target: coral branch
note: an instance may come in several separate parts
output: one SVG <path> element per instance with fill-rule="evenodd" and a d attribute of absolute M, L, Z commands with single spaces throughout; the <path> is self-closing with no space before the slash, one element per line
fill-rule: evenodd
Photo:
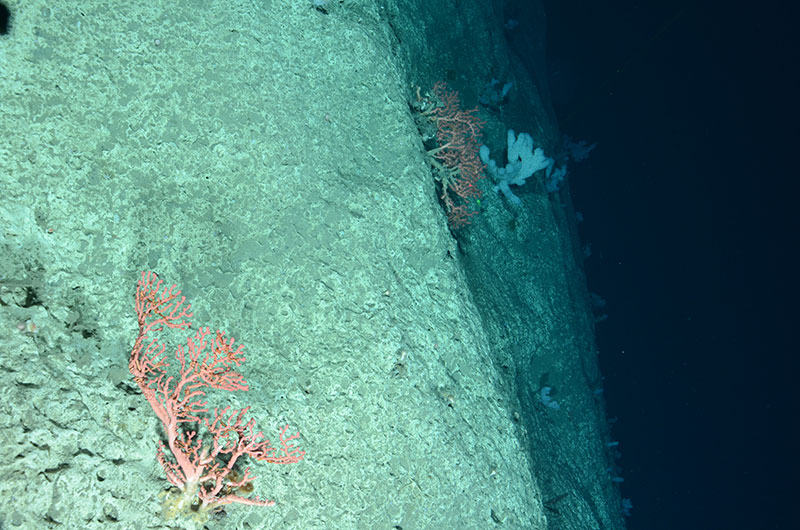
<path fill-rule="evenodd" d="M 153 272 L 143 272 L 137 286 L 135 301 L 139 330 L 129 361 L 129 368 L 143 394 L 162 423 L 166 433 L 167 443 L 158 442 L 157 459 L 164 469 L 168 480 L 178 489 L 177 493 L 168 495 L 165 501 L 165 511 L 169 517 L 195 507 L 202 513 L 209 513 L 227 504 L 235 503 L 264 506 L 274 505 L 274 501 L 242 496 L 236 492 L 249 486 L 256 477 L 251 475 L 247 467 L 241 476 L 234 469 L 240 458 L 247 456 L 270 463 L 285 464 L 300 462 L 306 453 L 287 443 L 297 438 L 299 433 L 285 438 L 286 426 L 280 431 L 281 448 L 275 449 L 261 431 L 255 431 L 255 419 L 243 420 L 249 409 L 215 409 L 211 422 L 205 415 L 209 409 L 205 399 L 205 387 L 229 391 L 248 390 L 248 385 L 243 375 L 236 371 L 245 361 L 242 344 L 234 348 L 235 341 L 222 331 L 211 332 L 210 327 L 201 328 L 175 351 L 178 376 L 169 375 L 165 346 L 147 334 L 168 328 L 185 329 L 190 327 L 191 307 L 176 286 L 162 287 L 163 283 Z M 202 434 L 186 428 L 184 424 L 199 424 L 205 428 L 210 445 L 204 446 Z"/>

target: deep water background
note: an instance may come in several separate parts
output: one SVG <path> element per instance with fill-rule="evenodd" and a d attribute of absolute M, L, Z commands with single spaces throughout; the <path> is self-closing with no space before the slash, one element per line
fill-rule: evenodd
<path fill-rule="evenodd" d="M 632 0 L 598 3 L 546 0 L 548 67 L 554 106 L 564 133 L 599 144 L 586 163 L 572 167 L 570 190 L 586 219 L 580 230 L 594 252 L 586 264 L 590 289 L 606 299 L 609 318 L 597 328 L 610 415 L 619 417 L 613 431 L 620 444 L 624 496 L 633 499 L 630 529 L 721 528 L 786 528 L 797 467 L 795 426 L 798 410 L 795 391 L 797 368 L 797 171 L 793 153 L 797 148 L 797 46 L 792 37 L 798 5 L 778 2 L 750 5 L 715 2 L 637 2 Z M 518 8 L 509 1 L 509 14 Z"/>

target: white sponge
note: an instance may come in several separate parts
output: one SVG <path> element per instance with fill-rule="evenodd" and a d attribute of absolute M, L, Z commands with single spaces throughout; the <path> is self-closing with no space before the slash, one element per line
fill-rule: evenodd
<path fill-rule="evenodd" d="M 489 158 L 490 152 L 488 146 L 482 145 L 479 152 L 481 160 L 487 165 L 487 170 L 497 184 L 494 189 L 503 193 L 507 199 L 515 205 L 519 205 L 521 201 L 510 189 L 510 185 L 522 186 L 527 178 L 531 176 L 537 171 L 548 168 L 554 164 L 553 159 L 546 157 L 542 148 L 534 148 L 534 140 L 528 133 L 521 133 L 516 137 L 513 130 L 509 128 L 507 137 L 508 149 L 508 164 L 503 168 L 498 168 L 496 162 Z"/>

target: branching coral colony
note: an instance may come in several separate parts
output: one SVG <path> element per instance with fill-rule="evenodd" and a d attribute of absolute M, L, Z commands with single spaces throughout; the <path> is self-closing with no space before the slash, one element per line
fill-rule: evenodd
<path fill-rule="evenodd" d="M 162 423 L 166 433 L 167 443 L 159 442 L 157 458 L 165 470 L 167 479 L 176 487 L 164 496 L 164 514 L 168 517 L 193 512 L 203 517 L 232 503 L 262 506 L 275 505 L 274 501 L 242 495 L 251 491 L 254 478 L 246 467 L 242 472 L 234 468 L 245 455 L 268 463 L 287 464 L 299 462 L 305 454 L 292 443 L 300 433 L 287 435 L 288 424 L 279 433 L 279 447 L 273 447 L 261 431 L 255 431 L 255 419 L 243 420 L 250 409 L 215 408 L 211 417 L 203 389 L 207 387 L 229 391 L 248 390 L 248 385 L 243 376 L 235 370 L 244 363 L 243 346 L 234 347 L 234 339 L 226 337 L 223 331 L 211 332 L 209 328 L 201 328 L 175 351 L 178 375 L 169 375 L 166 347 L 150 335 L 168 328 L 181 330 L 190 328 L 191 307 L 175 285 L 167 288 L 154 272 L 142 272 L 136 292 L 135 303 L 139 327 L 139 333 L 131 353 L 129 368 L 143 394 Z M 202 426 L 205 436 L 199 432 Z"/>
<path fill-rule="evenodd" d="M 449 89 L 445 83 L 440 81 L 434 84 L 430 93 L 423 96 L 417 90 L 417 100 L 415 105 L 421 116 L 431 121 L 435 126 L 436 147 L 428 151 L 431 163 L 436 168 L 436 178 L 440 183 L 442 193 L 440 197 L 446 210 L 450 227 L 454 229 L 460 228 L 470 223 L 470 218 L 479 212 L 473 208 L 474 202 L 482 197 L 482 191 L 476 184 L 485 177 L 484 171 L 485 167 L 478 155 L 482 129 L 486 122 L 477 117 L 477 108 L 463 111 L 458 93 Z"/>

